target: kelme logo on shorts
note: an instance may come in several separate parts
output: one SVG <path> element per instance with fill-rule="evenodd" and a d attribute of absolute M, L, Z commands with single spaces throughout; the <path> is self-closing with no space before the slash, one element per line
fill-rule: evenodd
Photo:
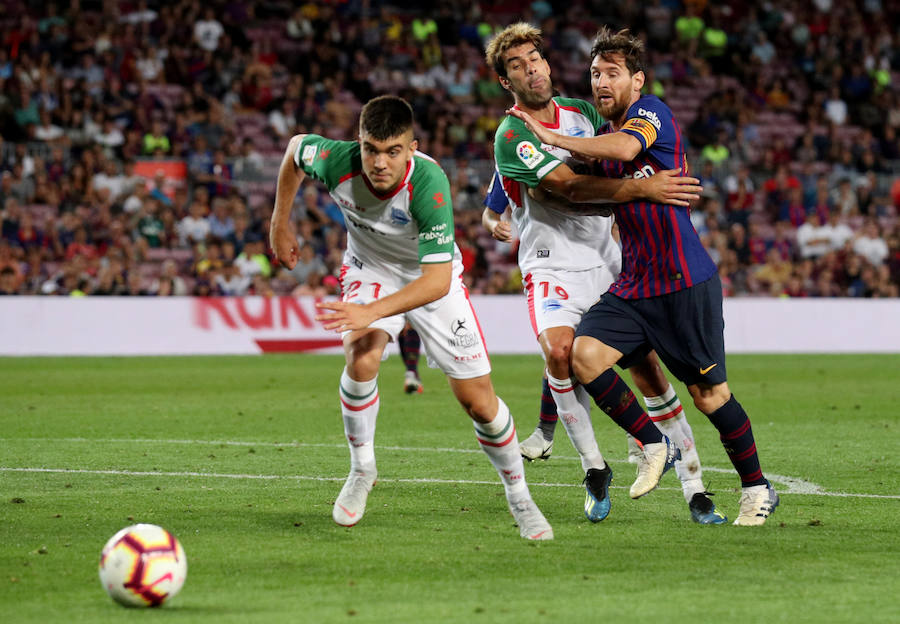
<path fill-rule="evenodd" d="M 522 141 L 516 146 L 517 155 L 524 165 L 530 169 L 534 169 L 545 157 L 543 153 L 539 152 L 535 147 L 534 144 L 528 141 Z"/>

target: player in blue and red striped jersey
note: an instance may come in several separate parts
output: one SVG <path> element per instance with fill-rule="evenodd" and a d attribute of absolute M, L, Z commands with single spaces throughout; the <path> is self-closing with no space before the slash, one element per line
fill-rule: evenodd
<path fill-rule="evenodd" d="M 692 226 L 687 208 L 646 202 L 628 202 L 614 207 L 623 249 L 623 270 L 605 295 L 582 317 L 573 347 L 572 365 L 576 376 L 603 410 L 627 431 L 639 428 L 649 418 L 612 366 L 653 347 L 671 372 L 686 384 L 697 408 L 715 425 L 729 458 L 741 478 L 742 493 L 736 525 L 761 526 L 780 502 L 775 490 L 763 475 L 749 418 L 728 388 L 725 364 L 721 285 L 716 268 Z M 642 42 L 625 30 L 615 33 L 604 27 L 599 31 L 592 46 L 591 83 L 596 106 L 608 123 L 594 137 L 578 138 L 550 132 L 522 111 L 512 110 L 542 142 L 599 160 L 603 173 L 612 178 L 644 178 L 676 167 L 688 172 L 681 131 L 670 109 L 658 97 L 640 94 L 644 83 Z"/>

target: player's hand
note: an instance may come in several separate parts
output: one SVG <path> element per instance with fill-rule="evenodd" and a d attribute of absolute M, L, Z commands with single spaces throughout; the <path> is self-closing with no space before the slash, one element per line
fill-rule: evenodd
<path fill-rule="evenodd" d="M 324 329 L 340 332 L 362 329 L 367 327 L 379 317 L 371 311 L 370 306 L 340 301 L 324 301 L 316 303 L 317 310 L 330 310 L 330 312 L 323 312 L 316 315 L 315 319 L 322 322 Z"/>
<path fill-rule="evenodd" d="M 507 243 L 512 241 L 512 232 L 510 223 L 507 221 L 499 221 L 493 229 L 492 236 L 496 240 Z"/>
<path fill-rule="evenodd" d="M 273 224 L 270 233 L 270 245 L 278 261 L 289 270 L 293 269 L 297 264 L 299 257 L 299 248 L 297 239 L 289 225 L 280 226 Z"/>
<path fill-rule="evenodd" d="M 556 145 L 553 141 L 556 134 L 546 128 L 538 122 L 529 114 L 521 110 L 514 108 L 506 109 L 506 113 L 519 119 L 524 122 L 528 130 L 534 134 L 540 142 L 550 145 Z"/>
<path fill-rule="evenodd" d="M 689 206 L 692 201 L 699 200 L 703 188 L 700 184 L 700 180 L 692 177 L 681 176 L 681 170 L 677 169 L 661 171 L 641 181 L 647 198 L 654 203 L 681 206 Z"/>

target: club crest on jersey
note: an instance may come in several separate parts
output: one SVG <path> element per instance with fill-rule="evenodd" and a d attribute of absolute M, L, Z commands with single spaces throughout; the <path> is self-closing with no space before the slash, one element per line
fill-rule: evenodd
<path fill-rule="evenodd" d="M 318 148 L 316 145 L 309 145 L 304 147 L 301 159 L 304 164 L 311 167 L 313 164 Z"/>
<path fill-rule="evenodd" d="M 534 169 L 545 157 L 545 155 L 538 151 L 534 145 L 534 144 L 528 141 L 521 141 L 516 148 L 517 155 L 524 165 L 530 169 Z"/>
<path fill-rule="evenodd" d="M 584 128 L 578 126 L 574 126 L 567 129 L 566 132 L 569 136 L 576 137 L 583 137 L 586 133 Z"/>
<path fill-rule="evenodd" d="M 559 300 L 555 299 L 548 299 L 543 301 L 542 306 L 544 312 L 549 312 L 558 310 L 562 308 L 562 305 Z"/>
<path fill-rule="evenodd" d="M 399 208 L 395 207 L 392 207 L 390 216 L 392 224 L 399 225 L 407 225 L 411 220 L 410 216 L 405 212 Z"/>

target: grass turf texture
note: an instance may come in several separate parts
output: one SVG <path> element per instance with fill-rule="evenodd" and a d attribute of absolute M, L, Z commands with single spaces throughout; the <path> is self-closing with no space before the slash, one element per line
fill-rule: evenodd
<path fill-rule="evenodd" d="M 348 530 L 334 525 L 329 512 L 349 466 L 338 407 L 337 386 L 341 358 L 328 356 L 0 359 L 0 601 L 4 622 L 557 622 L 628 621 L 900 622 L 900 578 L 898 420 L 900 356 L 736 356 L 729 358 L 730 385 L 751 416 L 765 472 L 814 482 L 822 491 L 892 496 L 879 498 L 794 494 L 781 482 L 782 506 L 762 529 L 692 525 L 673 470 L 657 491 L 635 502 L 627 497 L 635 468 L 625 463 L 625 436 L 598 409 L 593 413 L 599 441 L 615 472 L 611 517 L 595 526 L 582 517 L 581 465 L 560 426 L 552 459 L 525 467 L 533 495 L 554 527 L 556 541 L 537 544 L 521 540 L 506 507 L 498 477 L 476 445 L 472 429 L 438 372 L 423 369 L 424 395 L 402 395 L 402 365 L 396 356 L 384 364 L 380 379 L 381 411 L 376 439 L 380 476 L 362 523 Z M 126 610 L 113 603 L 100 588 L 96 570 L 101 547 L 115 531 L 136 521 L 160 524 L 178 536 L 186 550 L 190 569 L 183 592 L 160 610 Z M 541 361 L 536 357 L 493 357 L 495 385 L 513 411 L 523 438 L 537 421 Z M 706 468 L 730 468 L 714 429 L 692 406 L 686 408 Z M 731 521 L 738 511 L 737 475 L 709 469 L 704 476 Z M 87 472 L 20 472 L 9 468 L 69 469 Z M 190 472 L 237 476 L 192 476 Z M 102 474 L 98 471 L 154 474 Z"/>

